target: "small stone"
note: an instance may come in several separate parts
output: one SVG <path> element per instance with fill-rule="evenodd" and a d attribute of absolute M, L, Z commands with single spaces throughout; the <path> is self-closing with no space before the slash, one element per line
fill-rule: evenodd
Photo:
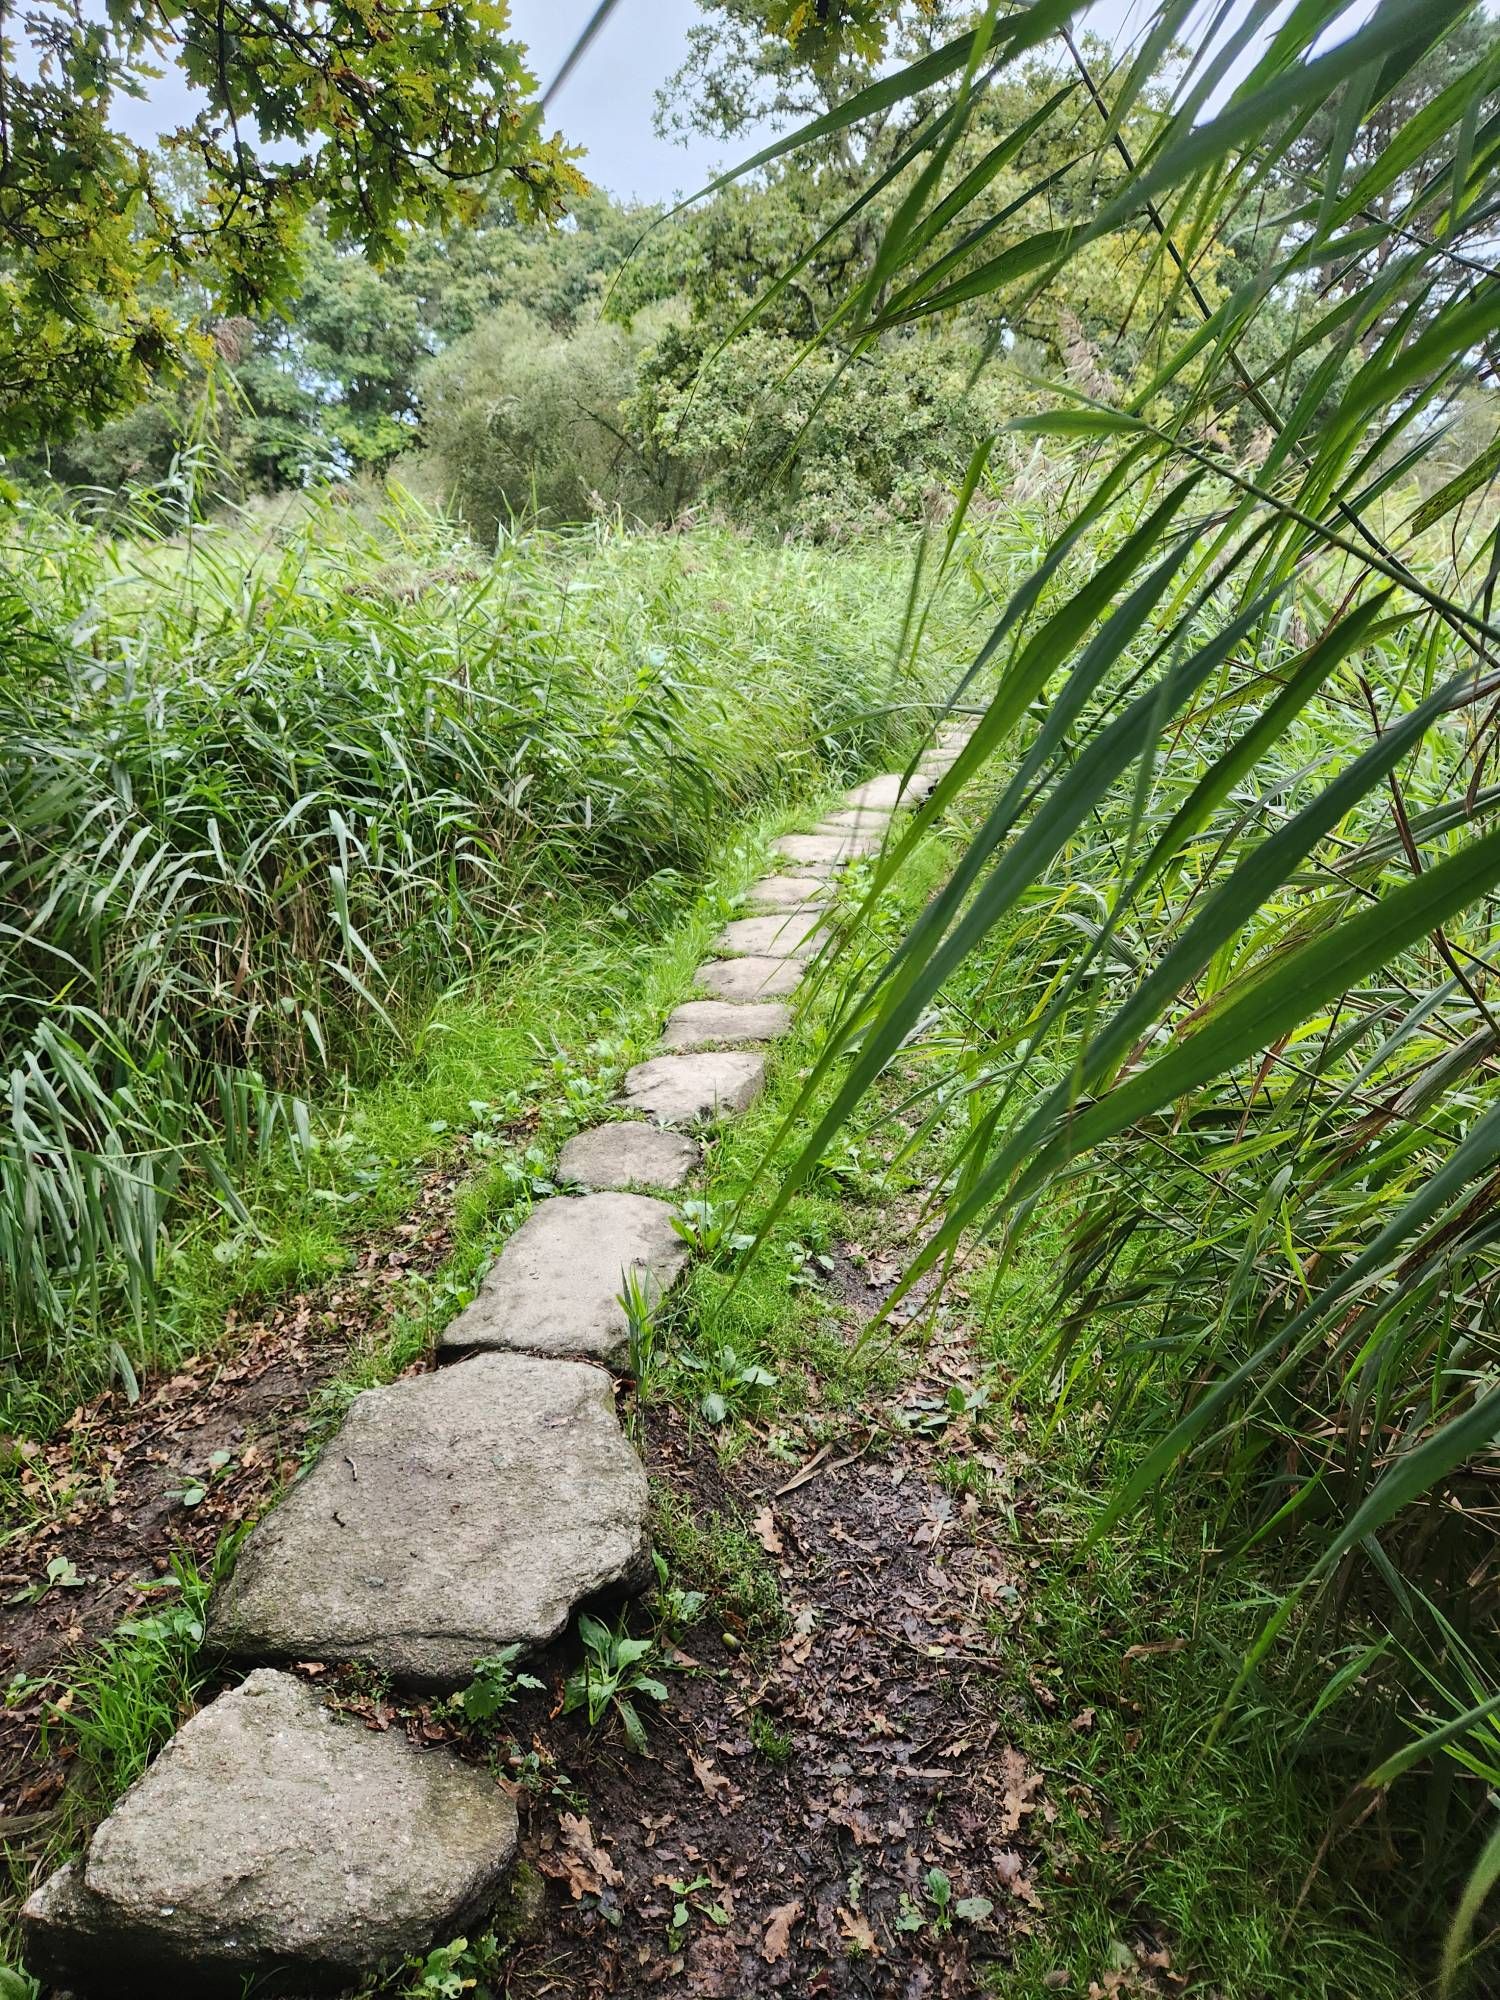
<path fill-rule="evenodd" d="M 84 1857 L 60 1869 L 30 1898 L 23 1913 L 27 1963 L 47 1981 L 99 1991 L 202 1996 L 347 1987 L 385 1961 L 398 1962 L 486 1920 L 517 1844 L 516 1808 L 488 1770 L 445 1751 L 417 1749 L 400 1728 L 376 1732 L 325 1707 L 315 1689 L 285 1673 L 261 1670 L 189 1719 L 96 1831 Z"/>
<path fill-rule="evenodd" d="M 744 1109 L 758 1096 L 764 1084 L 765 1056 L 757 1052 L 727 1051 L 658 1056 L 632 1068 L 625 1077 L 621 1104 L 664 1125 L 686 1125 Z"/>
<path fill-rule="evenodd" d="M 872 779 L 844 794 L 844 802 L 847 807 L 893 810 L 902 805 L 909 805 L 932 789 L 929 783 L 916 776 L 909 777 L 899 773 L 887 773 Z"/>
<path fill-rule="evenodd" d="M 674 1190 L 687 1182 L 698 1166 L 702 1149 L 691 1139 L 646 1123 L 622 1121 L 599 1126 L 573 1136 L 562 1149 L 556 1171 L 557 1180 L 594 1192 L 646 1187 Z"/>
<path fill-rule="evenodd" d="M 738 919 L 728 924 L 717 941 L 717 949 L 741 956 L 812 957 L 828 942 L 829 933 L 800 913 L 792 912 Z"/>
<path fill-rule="evenodd" d="M 746 892 L 745 901 L 750 908 L 794 910 L 812 914 L 828 908 L 828 883 L 816 877 L 774 874 L 758 881 Z"/>
<path fill-rule="evenodd" d="M 738 1005 L 712 1000 L 685 1003 L 674 1010 L 666 1023 L 662 1038 L 663 1046 L 672 1050 L 690 1050 L 737 1042 L 773 1040 L 785 1035 L 791 1027 L 791 1011 L 784 1003 Z"/>
<path fill-rule="evenodd" d="M 865 850 L 861 844 L 861 836 L 846 833 L 828 834 L 813 834 L 784 835 L 772 843 L 773 850 L 784 858 L 806 866 L 821 866 L 831 869 L 847 864 Z"/>
<path fill-rule="evenodd" d="M 559 1636 L 577 1605 L 640 1590 L 650 1577 L 646 1476 L 617 1419 L 610 1376 L 591 1364 L 484 1353 L 457 1365 L 360 1394 L 320 1460 L 254 1528 L 211 1609 L 209 1643 L 238 1661 L 360 1661 L 407 1684 L 439 1688 L 466 1686 L 478 1661 L 514 1641 L 533 1651 Z"/>
<path fill-rule="evenodd" d="M 799 960 L 753 956 L 729 960 L 715 960 L 699 967 L 695 975 L 695 984 L 723 1000 L 739 1004 L 789 996 L 794 993 L 803 976 L 804 968 Z"/>
<path fill-rule="evenodd" d="M 652 1297 L 663 1296 L 681 1274 L 690 1252 L 672 1226 L 673 1210 L 663 1202 L 642 1195 L 608 1192 L 544 1199 L 505 1243 L 471 1304 L 450 1323 L 438 1340 L 440 1360 L 479 1349 L 585 1357 L 614 1367 L 627 1364 L 630 1324 L 620 1300 L 627 1271 L 639 1276 Z"/>

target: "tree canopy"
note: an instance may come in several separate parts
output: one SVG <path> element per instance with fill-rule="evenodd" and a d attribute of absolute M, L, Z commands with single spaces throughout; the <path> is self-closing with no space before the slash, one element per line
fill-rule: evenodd
<path fill-rule="evenodd" d="M 257 315 L 295 293 L 305 219 L 316 210 L 331 241 L 355 245 L 375 262 L 400 258 L 412 227 L 476 218 L 497 181 L 523 214 L 554 217 L 584 184 L 559 137 L 544 137 L 521 47 L 509 37 L 507 8 L 490 0 L 433 8 L 414 0 L 108 0 L 97 16 L 76 0 L 38 0 L 0 40 L 0 447 L 17 448 L 101 422 L 205 350 L 200 293 L 217 315 Z M 164 63 L 179 66 L 201 107 L 154 152 L 128 140 L 111 120 L 121 98 L 144 98 Z"/>

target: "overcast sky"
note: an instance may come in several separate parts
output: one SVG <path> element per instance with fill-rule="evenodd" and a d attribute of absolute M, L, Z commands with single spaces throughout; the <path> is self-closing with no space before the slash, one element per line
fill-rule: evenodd
<path fill-rule="evenodd" d="M 621 0 L 548 111 L 549 127 L 554 121 L 569 139 L 589 149 L 583 165 L 589 177 L 619 197 L 654 201 L 694 192 L 712 178 L 715 167 L 731 165 L 756 147 L 745 139 L 730 145 L 694 137 L 687 146 L 657 137 L 652 127 L 656 92 L 686 56 L 686 29 L 701 15 L 696 0 Z M 596 0 L 511 0 L 512 29 L 531 49 L 532 64 L 545 90 L 594 10 Z M 1135 9 L 1132 0 L 1096 0 L 1085 18 L 1085 25 L 1112 39 Z"/>
<path fill-rule="evenodd" d="M 590 178 L 619 197 L 656 201 L 694 192 L 712 178 L 715 166 L 730 165 L 755 147 L 745 139 L 727 145 L 695 137 L 687 146 L 658 137 L 653 128 L 655 93 L 685 58 L 687 29 L 700 13 L 695 0 L 621 0 L 548 111 L 548 123 L 588 150 L 582 165 Z M 531 66 L 546 89 L 594 10 L 595 0 L 511 0 L 512 32 L 531 49 Z M 154 86 L 146 102 L 117 98 L 111 116 L 129 135 L 147 143 L 192 115 L 191 96 L 179 72 L 172 71 Z M 1111 40 L 1139 10 L 1139 0 L 1095 0 L 1085 24 Z"/>

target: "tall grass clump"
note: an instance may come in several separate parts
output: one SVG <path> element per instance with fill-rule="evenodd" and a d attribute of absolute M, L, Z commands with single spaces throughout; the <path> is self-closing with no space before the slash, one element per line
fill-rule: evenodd
<path fill-rule="evenodd" d="M 1477 1906 L 1500 1870 L 1497 1483 L 1500 1478 L 1500 991 L 1495 472 L 1500 36 L 1482 9 L 1448 0 L 1386 0 L 1358 16 L 1335 0 L 1202 11 L 1157 0 L 1108 72 L 1066 33 L 1073 7 L 998 8 L 915 68 L 881 77 L 838 114 L 848 124 L 951 80 L 923 130 L 902 201 L 832 329 L 851 355 L 938 315 L 986 312 L 997 351 L 1040 290 L 1107 252 L 1133 272 L 1135 374 L 1073 367 L 1011 431 L 1066 461 L 1038 544 L 987 576 L 994 623 L 955 697 L 978 728 L 905 843 L 969 790 L 984 802 L 950 883 L 847 1005 L 808 1093 L 837 1077 L 833 1102 L 775 1198 L 785 1201 L 933 1007 L 963 989 L 968 1054 L 949 1060 L 950 1174 L 910 1284 L 972 1230 L 1012 1249 L 1041 1205 L 1077 1218 L 1053 1327 L 1034 1373 L 1061 1411 L 1102 1400 L 1130 1449 L 1099 1529 L 1152 1502 L 1222 1564 L 1250 1564 L 1262 1606 L 1224 1693 L 1278 1730 L 1285 1755 L 1337 1739 L 1354 1761 L 1347 1819 L 1365 1821 L 1408 1770 L 1427 1772 L 1426 1848 L 1411 1897 L 1427 1916 L 1453 1840 L 1478 1860 L 1441 1975 L 1456 1980 Z M 1094 206 L 1058 227 L 1046 173 L 1000 211 L 986 191 L 1026 145 L 980 115 L 995 84 L 1042 46 L 1080 93 L 1079 153 L 1100 165 Z M 970 490 L 982 494 L 1007 445 L 976 454 Z"/>
<path fill-rule="evenodd" d="M 308 1146 L 310 1100 L 337 1080 L 368 1078 L 392 1059 L 427 1000 L 500 964 L 571 895 L 619 896 L 649 877 L 695 871 L 735 815 L 914 737 L 921 691 L 908 671 L 893 679 L 901 620 L 895 556 L 872 551 L 858 569 L 712 536 L 636 539 L 601 528 L 562 538 L 505 540 L 492 557 L 399 493 L 371 520 L 336 498 L 292 502 L 279 527 L 167 525 L 159 508 L 107 534 L 64 512 L 26 506 L 8 520 L 0 553 L 0 812 L 7 830 L 0 870 L 0 1037 L 8 1080 L 0 1144 L 0 1314 L 10 1363 L 31 1375 L 88 1344 L 132 1386 L 130 1329 L 150 1320 L 173 1216 L 216 1203 L 242 1223 L 242 1179 L 276 1151 Z"/>

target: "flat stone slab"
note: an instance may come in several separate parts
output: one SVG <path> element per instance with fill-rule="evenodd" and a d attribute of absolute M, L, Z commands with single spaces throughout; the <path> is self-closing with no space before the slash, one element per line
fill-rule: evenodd
<path fill-rule="evenodd" d="M 843 865 L 867 850 L 860 835 L 842 832 L 833 834 L 793 834 L 780 837 L 773 844 L 773 850 L 783 858 L 806 866 L 820 866 L 830 869 Z"/>
<path fill-rule="evenodd" d="M 448 1689 L 468 1684 L 476 1661 L 515 1641 L 532 1651 L 556 1639 L 578 1605 L 639 1590 L 651 1577 L 645 1471 L 617 1422 L 610 1376 L 590 1364 L 485 1353 L 450 1368 L 364 1392 L 355 1399 L 342 1428 L 315 1465 L 254 1528 L 210 1611 L 209 1642 L 235 1659 L 249 1662 L 361 1661 L 408 1684 Z"/>
<path fill-rule="evenodd" d="M 629 1324 L 620 1299 L 627 1271 L 637 1274 L 651 1296 L 662 1297 L 682 1273 L 690 1251 L 672 1227 L 672 1207 L 645 1195 L 603 1191 L 581 1196 L 560 1196 L 542 1201 L 508 1240 L 483 1280 L 476 1298 L 447 1327 L 437 1341 L 440 1361 L 482 1349 L 594 1359 L 616 1367 L 628 1362 Z"/>
<path fill-rule="evenodd" d="M 746 1108 L 759 1094 L 765 1082 L 765 1056 L 758 1052 L 725 1051 L 716 1053 L 671 1054 L 650 1059 L 626 1072 L 621 1103 L 663 1125 L 688 1125 Z"/>
<path fill-rule="evenodd" d="M 867 823 L 857 829 L 844 826 L 830 818 L 820 822 L 811 829 L 811 837 L 837 839 L 844 842 L 849 853 L 862 855 L 876 851 L 884 843 L 886 827 L 884 823 L 878 828 Z"/>
<path fill-rule="evenodd" d="M 892 810 L 922 797 L 931 789 L 931 784 L 915 774 L 908 778 L 899 773 L 887 773 L 871 779 L 844 794 L 844 802 L 847 807 Z"/>
<path fill-rule="evenodd" d="M 345 1987 L 384 1960 L 399 1961 L 484 1921 L 517 1845 L 517 1810 L 489 1771 L 442 1750 L 418 1750 L 399 1728 L 376 1732 L 325 1707 L 315 1689 L 285 1673 L 262 1669 L 189 1719 L 96 1831 L 84 1857 L 59 1870 L 30 1898 L 23 1913 L 27 1963 L 48 1982 L 98 1991 L 202 1996 Z"/>
<path fill-rule="evenodd" d="M 810 914 L 826 909 L 829 890 L 826 880 L 815 877 L 774 874 L 757 881 L 746 893 L 746 904 L 753 908 L 798 910 Z"/>
<path fill-rule="evenodd" d="M 596 1127 L 575 1135 L 563 1146 L 555 1174 L 559 1180 L 594 1192 L 646 1187 L 674 1190 L 688 1182 L 701 1160 L 701 1148 L 694 1140 L 647 1123 L 621 1121 Z"/>
<path fill-rule="evenodd" d="M 734 1004 L 719 1000 L 687 1002 L 675 1009 L 666 1022 L 662 1038 L 663 1046 L 670 1050 L 692 1050 L 739 1042 L 762 1042 L 776 1039 L 788 1033 L 792 1022 L 791 1010 L 783 1003 Z"/>
<path fill-rule="evenodd" d="M 727 924 L 716 943 L 716 948 L 727 953 L 743 956 L 812 957 L 828 942 L 829 932 L 802 913 L 794 911 L 739 919 Z"/>
<path fill-rule="evenodd" d="M 891 813 L 868 808 L 853 808 L 830 813 L 819 824 L 818 830 L 848 831 L 868 834 L 877 839 L 883 839 L 888 831 L 894 817 Z"/>
<path fill-rule="evenodd" d="M 735 1003 L 748 1003 L 789 996 L 795 992 L 803 977 L 804 965 L 796 959 L 748 956 L 736 959 L 711 961 L 699 967 L 695 974 L 695 984 L 722 1000 Z"/>

